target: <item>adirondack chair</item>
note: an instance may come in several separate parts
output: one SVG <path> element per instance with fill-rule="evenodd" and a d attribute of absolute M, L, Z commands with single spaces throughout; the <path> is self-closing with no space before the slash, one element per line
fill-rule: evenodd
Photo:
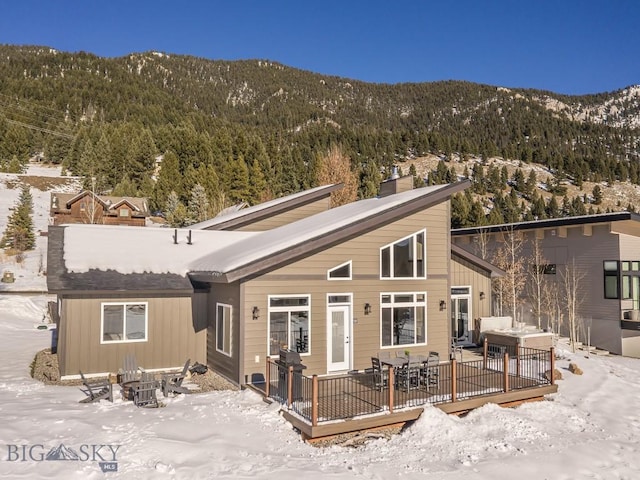
<path fill-rule="evenodd" d="M 130 382 L 136 381 L 140 379 L 140 375 L 142 370 L 138 367 L 137 362 L 135 355 L 130 353 L 124 357 L 123 366 L 120 383 L 124 385 Z"/>
<path fill-rule="evenodd" d="M 159 405 L 156 394 L 157 382 L 151 379 L 152 380 L 142 380 L 133 387 L 133 402 L 138 407 L 159 407 Z"/>
<path fill-rule="evenodd" d="M 84 387 L 83 391 L 88 397 L 80 401 L 80 403 L 91 403 L 102 399 L 106 399 L 113 402 L 112 384 L 107 379 L 99 380 L 87 380 L 81 371 L 80 374 Z"/>
<path fill-rule="evenodd" d="M 183 393 L 189 393 L 189 390 L 181 385 L 186 376 L 190 362 L 189 358 L 185 363 L 185 364 L 181 372 L 177 373 L 168 373 L 162 374 L 161 386 L 164 397 L 168 397 L 169 393 L 174 393 L 178 394 Z"/>

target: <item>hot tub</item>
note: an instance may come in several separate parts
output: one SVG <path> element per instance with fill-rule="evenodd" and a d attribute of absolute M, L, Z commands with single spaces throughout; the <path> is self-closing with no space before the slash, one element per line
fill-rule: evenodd
<path fill-rule="evenodd" d="M 550 332 L 546 332 L 535 329 L 505 329 L 501 330 L 490 330 L 483 332 L 484 336 L 487 340 L 489 344 L 502 345 L 515 348 L 517 343 L 520 347 L 539 349 L 542 350 L 549 350 L 553 345 L 553 334 Z"/>

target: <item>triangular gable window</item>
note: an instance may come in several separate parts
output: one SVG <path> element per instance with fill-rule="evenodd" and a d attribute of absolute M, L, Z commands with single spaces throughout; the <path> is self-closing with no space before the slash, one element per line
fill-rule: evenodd
<path fill-rule="evenodd" d="M 352 263 L 353 262 L 349 261 L 345 263 L 340 265 L 330 270 L 329 269 L 327 276 L 328 280 L 352 280 Z"/>

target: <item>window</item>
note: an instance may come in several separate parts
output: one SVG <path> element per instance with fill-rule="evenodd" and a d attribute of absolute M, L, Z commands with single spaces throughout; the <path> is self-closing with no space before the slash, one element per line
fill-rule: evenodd
<path fill-rule="evenodd" d="M 618 275 L 618 261 L 604 261 L 604 297 L 607 299 L 615 299 L 619 298 Z"/>
<path fill-rule="evenodd" d="M 382 293 L 381 298 L 381 343 L 382 347 L 401 345 L 426 345 L 426 293 Z"/>
<path fill-rule="evenodd" d="M 382 279 L 401 278 L 426 278 L 425 270 L 426 244 L 425 246 L 426 229 L 402 239 L 392 244 L 382 247 L 380 251 L 380 275 Z"/>
<path fill-rule="evenodd" d="M 352 261 L 349 261 L 340 265 L 328 271 L 327 278 L 329 280 L 352 280 L 351 265 Z"/>
<path fill-rule="evenodd" d="M 216 314 L 216 350 L 228 356 L 231 356 L 232 309 L 232 305 L 217 303 Z"/>
<path fill-rule="evenodd" d="M 101 331 L 101 343 L 143 342 L 147 340 L 147 327 L 148 323 L 147 306 L 147 302 L 140 302 L 138 303 L 103 303 L 102 308 Z"/>
<path fill-rule="evenodd" d="M 304 295 L 292 296 L 286 295 L 269 296 L 269 355 L 278 355 L 280 348 L 287 347 L 302 354 L 310 354 L 310 295 Z"/>
<path fill-rule="evenodd" d="M 537 270 L 539 274 L 540 273 L 546 275 L 555 275 L 556 273 L 556 264 L 540 264 L 533 267 L 538 269 Z"/>
<path fill-rule="evenodd" d="M 128 208 L 121 208 L 119 211 L 120 218 L 121 217 L 129 217 L 129 214 L 130 212 Z"/>

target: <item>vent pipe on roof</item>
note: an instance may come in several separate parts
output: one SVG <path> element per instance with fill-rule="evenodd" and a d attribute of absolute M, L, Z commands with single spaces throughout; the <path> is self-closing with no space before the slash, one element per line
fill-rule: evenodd
<path fill-rule="evenodd" d="M 187 239 L 187 243 L 188 245 L 192 245 L 192 232 L 193 231 L 189 230 Z"/>
<path fill-rule="evenodd" d="M 391 180 L 400 178 L 400 176 L 398 172 L 398 168 L 397 165 L 393 165 L 392 168 L 392 172 L 390 178 Z"/>
<path fill-rule="evenodd" d="M 178 244 L 177 235 L 177 229 L 175 229 L 174 232 L 173 236 L 174 244 Z"/>

